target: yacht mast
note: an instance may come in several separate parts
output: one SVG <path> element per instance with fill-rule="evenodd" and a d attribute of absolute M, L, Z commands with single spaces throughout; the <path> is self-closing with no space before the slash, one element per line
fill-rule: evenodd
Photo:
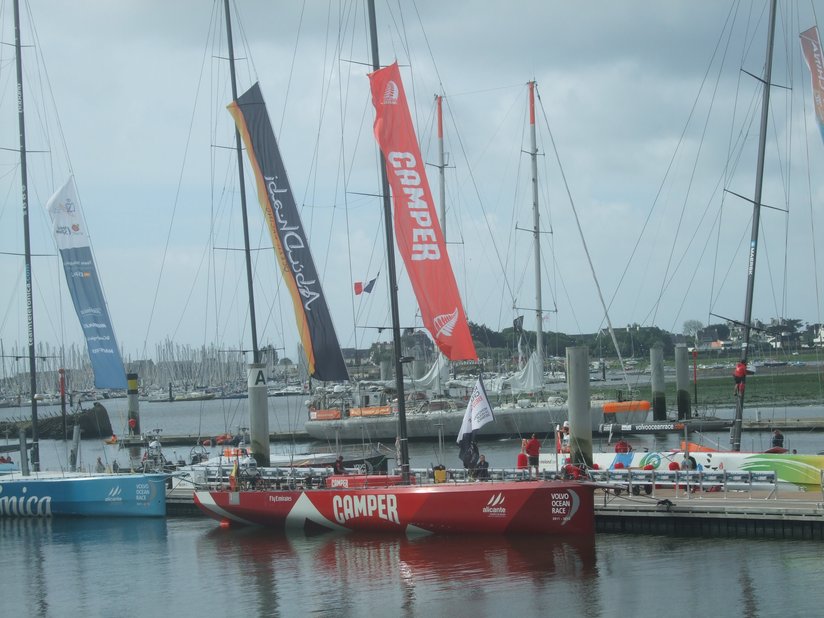
<path fill-rule="evenodd" d="M 32 432 L 32 451 L 31 455 L 33 472 L 39 471 L 39 443 L 38 418 L 36 394 L 37 386 L 33 307 L 33 296 L 28 196 L 27 168 L 23 84 L 19 6 L 19 1 L 15 0 L 13 5 L 14 11 L 15 44 L 18 105 L 19 142 L 23 219 L 25 267 L 28 343 L 28 352 L 30 383 Z"/>
<path fill-rule="evenodd" d="M 401 475 L 404 482 L 409 482 L 409 459 L 405 407 L 405 399 L 402 368 L 401 343 L 394 248 L 394 239 L 390 192 L 384 155 L 380 152 L 380 167 L 384 217 L 384 225 L 386 233 L 387 263 L 391 308 L 395 371 L 398 406 L 398 439 L 399 443 Z M 368 0 L 368 9 L 372 63 L 373 71 L 380 69 L 374 0 Z"/>
<path fill-rule="evenodd" d="M 243 227 L 245 256 L 250 316 L 250 322 L 253 351 L 253 363 L 260 363 L 260 353 L 258 345 L 256 326 L 253 281 L 246 200 L 242 155 L 242 143 L 240 133 L 236 126 L 235 132 L 240 195 Z M 229 0 L 224 0 L 225 17 L 226 23 L 230 73 L 232 94 L 233 100 L 237 100 L 238 96 L 237 91 L 234 53 Z"/>
<path fill-rule="evenodd" d="M 529 107 L 531 148 L 530 152 L 532 176 L 533 210 L 533 237 L 534 249 L 536 317 L 536 353 L 542 382 L 544 369 L 544 356 L 542 322 L 543 315 L 542 304 L 541 271 L 540 244 L 540 221 L 538 196 L 537 163 L 537 146 L 535 122 L 535 103 L 534 99 L 535 81 L 529 81 Z"/>
<path fill-rule="evenodd" d="M 758 240 L 766 139 L 768 124 L 771 77 L 776 11 L 776 0 L 771 0 L 766 59 L 764 71 L 762 101 L 755 190 L 753 201 L 753 212 L 751 238 L 747 275 L 747 286 L 743 324 L 744 332 L 741 355 L 742 362 L 747 363 L 751 328 L 754 282 Z M 746 375 L 743 375 L 740 387 L 737 391 L 735 417 L 731 432 L 731 446 L 733 451 L 740 451 Z"/>
<path fill-rule="evenodd" d="M 445 160 L 443 135 L 442 96 L 436 94 L 437 110 L 438 151 L 439 187 L 440 215 L 440 223 L 444 238 L 446 240 L 446 207 L 445 184 Z"/>
<path fill-rule="evenodd" d="M 256 326 L 253 281 L 243 165 L 241 133 L 235 125 L 236 148 L 243 229 L 248 294 L 253 358 L 247 369 L 248 406 L 250 422 L 249 433 L 251 452 L 258 466 L 267 467 L 271 462 L 271 456 L 266 378 L 264 373 L 265 365 L 261 363 L 261 358 L 258 342 Z M 238 101 L 229 0 L 224 1 L 232 95 L 233 101 Z"/>

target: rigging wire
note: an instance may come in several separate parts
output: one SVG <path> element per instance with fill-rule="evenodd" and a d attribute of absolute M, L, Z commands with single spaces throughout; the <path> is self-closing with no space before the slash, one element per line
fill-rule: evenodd
<path fill-rule="evenodd" d="M 183 172 L 186 166 L 193 135 L 193 131 L 196 114 L 197 102 L 203 81 L 208 55 L 208 41 L 211 36 L 211 28 L 215 27 L 215 13 L 217 4 L 213 4 L 212 14 L 210 20 L 210 29 L 208 33 L 201 63 L 201 69 L 195 91 L 195 97 L 190 118 L 189 126 L 174 199 L 172 205 L 169 223 L 160 263 L 160 271 L 158 275 L 143 342 L 143 356 L 147 356 L 148 340 L 160 293 L 160 288 L 169 252 L 174 221 L 180 201 L 180 197 L 183 183 Z"/>
<path fill-rule="evenodd" d="M 513 304 L 515 303 L 515 298 L 514 293 L 509 283 L 504 262 L 501 257 L 500 251 L 495 240 L 495 235 L 490 226 L 490 216 L 481 197 L 479 188 L 471 166 L 467 166 L 471 184 L 473 188 L 484 219 L 491 243 L 502 274 L 503 274 L 505 287 Z M 448 101 L 448 96 L 444 87 L 438 66 L 435 61 L 431 46 L 418 9 L 417 2 L 413 0 L 412 5 L 419 22 L 427 50 L 429 54 L 438 82 L 441 86 L 441 91 L 443 92 L 444 100 Z M 468 164 L 469 158 L 460 132 L 456 131 L 457 141 L 464 159 Z M 458 127 L 452 114 L 451 104 L 447 103 L 447 108 L 453 121 L 453 125 Z"/>
<path fill-rule="evenodd" d="M 712 61 L 716 57 L 723 35 L 730 23 L 733 8 L 732 6 L 722 28 L 722 32 L 718 39 L 711 55 L 711 60 L 705 73 L 698 91 L 694 99 L 686 121 L 683 126 L 677 143 L 668 163 L 662 180 L 659 184 L 656 194 L 645 218 L 626 265 L 620 276 L 607 308 L 611 308 L 627 275 L 632 262 L 636 255 L 657 207 L 662 197 L 667 180 L 674 169 L 677 156 L 681 149 L 684 142 L 687 130 L 696 112 L 700 97 L 706 83 Z"/>
<path fill-rule="evenodd" d="M 577 228 L 596 288 L 598 295 L 606 317 L 611 337 L 613 341 L 627 386 L 631 391 L 631 388 L 624 364 L 620 349 L 610 320 L 608 311 L 594 267 L 579 218 L 558 150 L 541 97 L 536 85 L 536 94 L 539 101 L 542 114 L 558 166 L 563 185 L 567 195 L 571 209 L 575 219 Z"/>

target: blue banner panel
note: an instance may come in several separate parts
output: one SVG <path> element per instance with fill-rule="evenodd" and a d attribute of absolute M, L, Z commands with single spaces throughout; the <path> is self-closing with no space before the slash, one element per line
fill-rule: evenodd
<path fill-rule="evenodd" d="M 94 373 L 95 388 L 126 389 L 127 385 L 125 370 L 116 341 L 98 277 L 93 261 L 90 247 L 86 246 L 60 250 L 61 257 L 69 291 L 87 343 L 88 352 Z"/>

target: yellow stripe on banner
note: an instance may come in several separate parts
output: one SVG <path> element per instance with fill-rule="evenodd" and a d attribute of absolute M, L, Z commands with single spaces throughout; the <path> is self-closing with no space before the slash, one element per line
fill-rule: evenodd
<path fill-rule="evenodd" d="M 264 177 L 256 156 L 253 144 L 244 115 L 238 103 L 234 101 L 226 107 L 234 119 L 237 128 L 246 147 L 251 166 L 255 177 L 259 205 L 264 214 L 283 277 L 291 296 L 297 322 L 299 336 L 307 357 L 308 367 L 310 375 L 315 374 L 315 357 L 308 325 L 300 297 L 296 282 L 289 268 L 285 254 L 278 235 L 272 207 L 269 201 Z"/>

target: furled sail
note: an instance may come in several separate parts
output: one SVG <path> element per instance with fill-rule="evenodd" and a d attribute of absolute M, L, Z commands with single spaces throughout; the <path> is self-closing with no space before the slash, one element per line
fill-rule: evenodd
<path fill-rule="evenodd" d="M 444 355 L 451 360 L 477 360 L 476 353 L 450 262 L 441 228 L 433 207 L 432 195 L 427 181 L 397 63 L 370 74 L 372 98 L 376 111 L 374 130 L 376 139 L 386 159 L 386 168 L 394 204 L 394 225 L 397 245 L 409 275 L 421 311 L 423 322 Z"/>
<path fill-rule="evenodd" d="M 823 140 L 824 138 L 824 58 L 822 55 L 821 45 L 817 27 L 814 26 L 809 29 L 801 33 L 800 37 L 803 53 L 809 70 L 811 75 L 813 97 L 817 121 Z"/>
<path fill-rule="evenodd" d="M 323 292 L 278 147 L 258 84 L 257 83 L 228 106 L 244 142 L 256 180 L 258 199 L 265 216 L 284 279 L 292 297 L 300 339 L 306 352 L 310 375 L 322 381 L 340 381 L 348 379 L 348 374 Z"/>
<path fill-rule="evenodd" d="M 93 259 L 85 224 L 77 197 L 73 176 L 70 176 L 65 185 L 48 200 L 46 207 L 52 221 L 55 239 L 61 257 L 69 291 L 86 340 L 88 352 L 94 375 L 95 388 L 127 389 L 127 382 L 123 362 L 116 340 Z"/>
<path fill-rule="evenodd" d="M 543 389 L 543 373 L 540 362 L 536 352 L 533 352 L 523 369 L 508 379 L 513 394 L 528 393 L 533 393 Z"/>

